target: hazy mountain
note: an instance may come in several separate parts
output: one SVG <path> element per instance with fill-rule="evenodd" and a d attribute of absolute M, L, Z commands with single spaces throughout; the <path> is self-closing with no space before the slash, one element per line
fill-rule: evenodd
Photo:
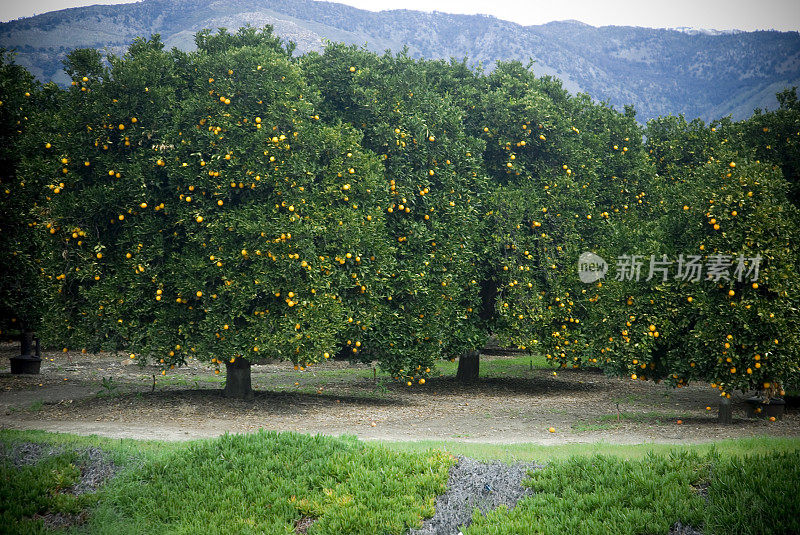
<path fill-rule="evenodd" d="M 800 85 L 800 34 L 796 32 L 719 32 L 685 28 L 671 30 L 616 26 L 596 28 L 572 20 L 536 26 L 524 26 L 487 16 L 456 15 L 399 10 L 374 13 L 339 4 L 306 0 L 145 0 L 135 4 L 73 8 L 0 24 L 0 46 L 18 50 L 17 61 L 43 80 L 67 81 L 60 64 L 67 51 L 77 47 L 93 47 L 120 54 L 134 37 L 159 33 L 168 45 L 191 50 L 195 31 L 206 28 L 273 25 L 278 35 L 296 42 L 300 53 L 323 48 L 326 39 L 360 45 L 381 52 L 387 49 L 397 51 L 407 44 L 412 57 L 468 59 L 489 69 L 499 60 L 535 60 L 533 71 L 558 77 L 571 92 L 583 91 L 618 108 L 632 103 L 640 120 L 668 113 L 711 119 L 731 114 L 736 118 L 747 117 L 755 107 L 776 107 L 775 93 L 788 86 Z"/>

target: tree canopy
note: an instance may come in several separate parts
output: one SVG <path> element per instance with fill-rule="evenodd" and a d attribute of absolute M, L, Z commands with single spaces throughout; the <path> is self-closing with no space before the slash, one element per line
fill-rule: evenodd
<path fill-rule="evenodd" d="M 341 43 L 298 57 L 270 31 L 245 27 L 235 33 L 200 31 L 195 52 L 166 51 L 158 36 L 136 40 L 122 57 L 81 49 L 71 52 L 65 67 L 72 81 L 68 89 L 39 85 L 4 53 L 0 67 L 0 116 L 4 198 L 0 239 L 15 261 L 2 283 L 3 331 L 34 327 L 49 347 L 125 350 L 141 362 L 157 361 L 167 370 L 199 358 L 217 372 L 226 364 L 231 395 L 247 395 L 249 364 L 267 359 L 289 360 L 299 369 L 331 357 L 375 361 L 399 381 L 422 385 L 440 358 L 452 359 L 482 347 L 491 334 L 504 345 L 541 353 L 561 367 L 598 366 L 608 373 L 683 385 L 697 379 L 723 391 L 756 389 L 773 396 L 800 376 L 798 308 L 798 106 L 794 89 L 779 94 L 780 108 L 737 123 L 725 118 L 708 125 L 669 115 L 640 126 L 631 107 L 618 111 L 585 95 L 570 95 L 556 79 L 536 77 L 520 62 L 501 63 L 488 75 L 461 62 L 414 60 L 407 53 L 379 55 Z M 605 262 L 605 277 L 582 280 L 580 263 L 588 252 Z"/>

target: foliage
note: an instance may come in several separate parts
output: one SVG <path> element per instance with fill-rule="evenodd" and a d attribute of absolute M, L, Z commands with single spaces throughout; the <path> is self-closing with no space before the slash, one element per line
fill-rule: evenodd
<path fill-rule="evenodd" d="M 789 185 L 788 197 L 796 206 L 800 206 L 800 103 L 797 98 L 797 88 L 793 87 L 777 93 L 778 109 L 770 110 L 756 109 L 752 117 L 736 124 L 734 132 L 730 132 L 735 138 L 741 150 L 752 151 L 756 159 L 778 166 Z"/>
<path fill-rule="evenodd" d="M 42 336 L 49 345 L 127 350 L 142 363 L 153 358 L 167 369 L 198 357 L 215 367 L 270 358 L 291 361 L 299 369 L 330 356 L 374 361 L 406 385 L 423 384 L 437 361 L 481 347 L 491 333 L 504 344 L 539 353 L 559 366 L 597 365 L 610 374 L 662 381 L 681 387 L 694 380 L 709 382 L 727 396 L 735 389 L 777 395 L 800 378 L 798 210 L 796 206 L 797 103 L 794 91 L 779 93 L 781 108 L 738 123 L 726 118 L 711 124 L 669 116 L 639 126 L 632 106 L 620 112 L 585 95 L 571 96 L 558 82 L 516 62 L 501 63 L 488 75 L 465 62 L 413 60 L 407 52 L 380 55 L 339 44 L 299 57 L 270 31 L 249 29 L 198 33 L 195 52 L 165 51 L 159 36 L 136 40 L 121 58 L 77 49 L 64 65 L 73 80 L 68 90 L 39 86 L 4 59 L 0 88 L 8 94 L 3 110 L 4 159 L 8 161 L 2 238 L 19 262 L 2 293 L 4 313 L 18 309 L 30 323 L 43 322 Z M 640 277 L 613 276 L 585 285 L 574 272 L 581 254 L 590 251 L 617 265 L 637 254 Z M 677 276 L 689 258 L 706 264 L 699 277 Z M 707 271 L 716 262 L 723 272 Z"/>
<path fill-rule="evenodd" d="M 637 185 L 649 168 L 642 155 L 641 135 L 632 115 L 622 115 L 603 105 L 596 105 L 584 96 L 571 98 L 555 79 L 538 79 L 519 63 L 502 64 L 486 79 L 475 109 L 468 118 L 471 133 L 487 140 L 483 158 L 486 170 L 495 185 L 486 215 L 490 243 L 485 260 L 490 265 L 489 286 L 496 290 L 492 328 L 503 343 L 541 352 L 565 367 L 597 362 L 586 346 L 593 333 L 587 331 L 588 312 L 594 299 L 573 272 L 581 252 L 595 249 L 613 237 L 616 226 L 625 221 L 628 203 L 634 203 Z"/>
<path fill-rule="evenodd" d="M 158 38 L 135 43 L 124 58 L 112 58 L 110 69 L 76 78 L 53 142 L 59 154 L 44 153 L 30 163 L 30 172 L 54 174 L 64 158 L 65 182 L 47 208 L 48 228 L 55 228 L 48 258 L 49 274 L 60 280 L 61 310 L 57 320 L 68 324 L 52 330 L 53 339 L 87 347 L 126 348 L 143 359 L 158 358 L 167 368 L 197 356 L 216 365 L 242 357 L 253 361 L 263 356 L 287 359 L 303 367 L 333 353 L 349 338 L 360 347 L 362 334 L 380 315 L 392 259 L 383 228 L 381 205 L 385 205 L 385 190 L 377 183 L 380 168 L 376 158 L 360 149 L 358 135 L 347 127 L 322 124 L 314 110 L 313 95 L 305 85 L 300 71 L 268 31 L 243 30 L 236 34 L 198 35 L 198 50 L 195 54 L 165 53 Z"/>
<path fill-rule="evenodd" d="M 443 84 L 452 78 L 451 69 L 439 62 L 415 62 L 404 54 L 379 56 L 351 47 L 331 44 L 322 55 L 311 54 L 303 58 L 302 65 L 323 97 L 323 115 L 349 123 L 363 131 L 363 146 L 379 155 L 383 163 L 384 186 L 391 196 L 385 209 L 389 239 L 395 246 L 395 270 L 391 272 L 391 292 L 388 298 L 389 311 L 368 335 L 366 358 L 377 359 L 386 370 L 410 384 L 424 379 L 439 357 L 451 358 L 484 344 L 486 337 L 485 325 L 479 314 L 482 273 L 481 248 L 484 230 L 481 222 L 482 198 L 487 185 L 482 176 L 479 155 L 482 143 L 467 136 L 462 120 L 462 113 L 449 95 L 436 91 L 430 83 Z"/>
<path fill-rule="evenodd" d="M 32 216 L 37 204 L 43 201 L 38 177 L 27 177 L 18 175 L 21 162 L 31 151 L 29 140 L 25 135 L 30 129 L 37 129 L 46 115 L 52 94 L 52 87 L 42 89 L 24 68 L 14 63 L 13 55 L 0 48 L 0 199 L 0 249 L 5 256 L 0 273 L 0 334 L 4 339 L 12 331 L 37 330 L 45 308 L 46 292 L 37 261 L 38 239 Z"/>
<path fill-rule="evenodd" d="M 709 382 L 727 396 L 734 390 L 762 390 L 767 397 L 781 392 L 781 386 L 796 381 L 798 330 L 792 319 L 797 313 L 797 253 L 793 246 L 799 214 L 786 197 L 786 180 L 771 167 L 749 159 L 748 155 L 733 151 L 724 132 L 727 123 L 706 126 L 699 122 L 670 117 L 648 123 L 647 147 L 659 172 L 643 183 L 641 197 L 629 223 L 616 240 L 605 247 L 600 255 L 617 264 L 616 279 L 620 278 L 619 257 L 637 255 L 641 266 L 640 277 L 625 277 L 597 284 L 597 303 L 602 313 L 591 323 L 596 331 L 595 342 L 608 372 L 642 379 L 665 380 L 679 388 L 694 379 Z M 693 262 L 703 269 L 693 272 L 689 264 Z"/>

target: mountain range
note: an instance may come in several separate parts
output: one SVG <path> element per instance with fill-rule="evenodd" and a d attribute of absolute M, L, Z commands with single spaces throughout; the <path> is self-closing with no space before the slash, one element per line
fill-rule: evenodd
<path fill-rule="evenodd" d="M 577 21 L 563 21 L 533 26 L 524 26 L 485 15 L 458 15 L 402 10 L 371 12 L 336 3 L 310 0 L 144 0 L 138 3 L 81 7 L 52 12 L 0 24 L 0 47 L 16 50 L 16 61 L 42 80 L 69 83 L 60 63 L 73 48 L 90 47 L 121 55 L 134 38 L 159 33 L 166 44 L 186 50 L 194 48 L 193 35 L 203 28 L 232 30 L 247 24 L 259 27 L 270 24 L 278 35 L 297 44 L 297 53 L 322 49 L 328 40 L 364 46 L 377 52 L 407 50 L 412 57 L 435 59 L 455 58 L 490 71 L 498 61 L 517 60 L 528 63 L 536 74 L 558 77 L 571 93 L 584 92 L 619 109 L 632 104 L 640 121 L 669 114 L 709 120 L 730 115 L 736 120 L 750 116 L 755 108 L 776 108 L 775 93 L 787 87 L 800 86 L 800 32 L 759 31 L 755 32 L 716 32 L 688 28 L 662 29 L 622 26 L 593 27 Z"/>

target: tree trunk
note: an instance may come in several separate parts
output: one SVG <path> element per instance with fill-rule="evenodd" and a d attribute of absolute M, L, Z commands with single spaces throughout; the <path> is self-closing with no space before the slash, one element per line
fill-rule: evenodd
<path fill-rule="evenodd" d="M 226 381 L 224 391 L 225 397 L 247 400 L 252 400 L 254 396 L 251 384 L 251 363 L 247 360 L 241 357 L 235 359 L 233 363 L 226 361 Z"/>
<path fill-rule="evenodd" d="M 719 408 L 718 419 L 719 423 L 724 424 L 732 424 L 732 409 L 731 400 L 726 397 L 722 397 L 720 401 Z"/>
<path fill-rule="evenodd" d="M 459 383 L 469 383 L 479 381 L 479 362 L 480 352 L 477 350 L 472 350 L 464 353 L 459 359 L 456 378 Z"/>

